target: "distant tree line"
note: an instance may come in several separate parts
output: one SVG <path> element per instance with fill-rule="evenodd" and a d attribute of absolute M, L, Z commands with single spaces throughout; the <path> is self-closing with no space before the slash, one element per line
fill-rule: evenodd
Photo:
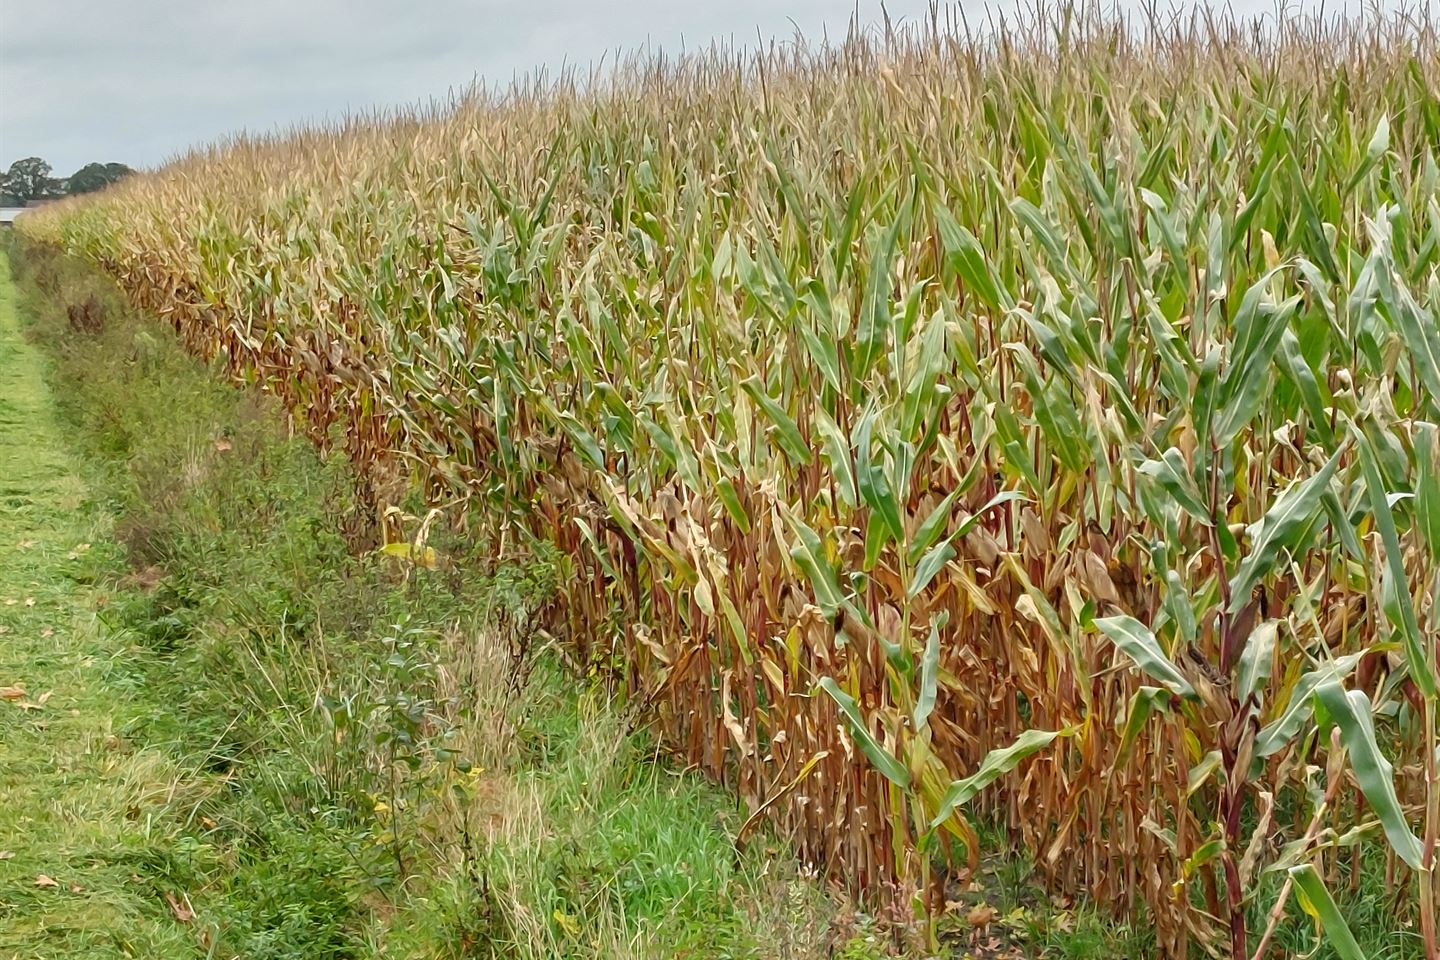
<path fill-rule="evenodd" d="M 131 168 L 121 163 L 88 163 L 69 177 L 53 177 L 51 165 L 39 157 L 29 157 L 14 162 L 0 177 L 0 206 L 24 206 L 34 202 L 96 191 L 133 173 Z"/>

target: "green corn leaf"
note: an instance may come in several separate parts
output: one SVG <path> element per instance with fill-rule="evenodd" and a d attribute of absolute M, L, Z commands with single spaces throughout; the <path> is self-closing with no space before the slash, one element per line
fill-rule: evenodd
<path fill-rule="evenodd" d="M 859 503 L 849 442 L 832 418 L 824 410 L 816 409 L 812 421 L 819 433 L 824 444 L 824 454 L 830 465 L 833 480 L 841 500 L 850 507 L 856 507 Z"/>
<path fill-rule="evenodd" d="M 1301 864 L 1290 868 L 1289 875 L 1308 912 L 1316 916 L 1325 932 L 1328 945 L 1334 949 L 1343 960 L 1366 960 L 1365 956 L 1338 907 L 1329 893 L 1315 868 L 1310 864 Z"/>
<path fill-rule="evenodd" d="M 1218 750 L 1210 751 L 1194 766 L 1187 772 L 1186 797 L 1192 796 L 1214 773 L 1223 763 L 1223 754 Z"/>
<path fill-rule="evenodd" d="M 1141 686 L 1131 698 L 1128 706 L 1114 763 L 1117 768 L 1122 767 L 1128 760 L 1134 745 L 1145 725 L 1153 714 L 1165 711 L 1173 694 L 1169 689 L 1151 686 Z"/>
<path fill-rule="evenodd" d="M 913 438 L 927 422 L 935 423 L 949 393 L 949 389 L 938 384 L 939 377 L 949 366 L 950 360 L 945 348 L 946 338 L 945 318 L 938 310 L 929 319 L 918 337 L 915 353 L 917 359 L 913 374 L 906 385 L 901 423 L 902 435 L 907 438 Z"/>
<path fill-rule="evenodd" d="M 1146 224 L 1153 224 L 1160 234 L 1161 242 L 1169 256 L 1179 275 L 1188 281 L 1187 271 L 1179 269 L 1186 263 L 1185 252 L 1171 214 L 1164 199 L 1149 189 L 1141 188 L 1140 192 L 1141 200 L 1152 211 Z"/>
<path fill-rule="evenodd" d="M 1440 443 L 1436 443 L 1440 428 L 1431 423 L 1418 423 L 1416 427 L 1415 455 L 1417 468 L 1417 476 L 1415 488 L 1415 505 L 1417 526 L 1432 563 L 1440 565 Z"/>
<path fill-rule="evenodd" d="M 739 494 L 733 482 L 727 477 L 720 477 L 715 482 L 715 488 L 727 512 L 742 532 L 748 533 L 752 527 L 749 517 L 742 504 Z"/>
<path fill-rule="evenodd" d="M 1222 446 L 1227 445 L 1248 425 L 1270 394 L 1271 364 L 1291 317 L 1299 303 L 1299 296 L 1293 297 L 1276 306 L 1263 303 L 1266 287 L 1275 271 L 1270 271 L 1245 294 L 1235 322 L 1237 331 L 1234 355 L 1219 388 L 1219 404 L 1216 421 L 1216 442 Z"/>
<path fill-rule="evenodd" d="M 1253 695 L 1258 698 L 1263 692 L 1271 676 L 1279 628 L 1279 620 L 1269 620 L 1254 627 L 1240 655 L 1238 682 L 1236 688 L 1236 698 L 1242 705 Z"/>
<path fill-rule="evenodd" d="M 1327 490 L 1322 499 L 1325 510 L 1331 526 L 1331 530 L 1337 533 L 1346 553 L 1357 562 L 1364 563 L 1367 558 L 1355 527 L 1351 520 L 1351 515 L 1332 485 L 1331 489 Z"/>
<path fill-rule="evenodd" d="M 574 416 L 566 411 L 558 414 L 559 422 L 573 442 L 576 448 L 591 467 L 603 471 L 606 467 L 604 454 L 591 432 Z"/>
<path fill-rule="evenodd" d="M 908 558 L 911 564 L 917 563 L 924 554 L 938 539 L 950 517 L 955 501 L 963 491 L 963 487 L 953 491 L 935 507 L 917 529 L 909 547 Z M 998 506 L 1008 502 L 1027 500 L 1019 491 L 1009 490 L 995 495 L 973 513 L 964 518 L 946 540 L 950 542 L 963 537 L 976 527 L 986 514 Z"/>
<path fill-rule="evenodd" d="M 1028 502 L 1028 498 L 1018 491 L 1008 490 L 995 495 L 972 514 L 968 516 L 959 524 L 954 532 L 953 537 L 963 537 L 973 529 L 986 514 L 996 507 L 1008 502 Z"/>
<path fill-rule="evenodd" d="M 1165 610 L 1176 627 L 1181 642 L 1188 646 L 1196 641 L 1198 629 L 1193 602 L 1179 574 L 1174 569 L 1166 572 L 1166 590 L 1162 601 Z"/>
<path fill-rule="evenodd" d="M 1125 653 L 1148 675 L 1158 680 L 1173 692 L 1183 697 L 1192 698 L 1196 695 L 1193 687 L 1184 677 L 1178 668 L 1165 654 L 1154 635 L 1144 624 L 1130 616 L 1120 615 L 1095 620 L 1095 626 L 1111 639 L 1121 651 Z"/>
<path fill-rule="evenodd" d="M 844 603 L 844 598 L 835 568 L 827 559 L 819 535 L 790 511 L 784 509 L 783 515 L 800 542 L 789 551 L 791 556 L 806 575 L 811 584 L 817 605 L 826 617 L 834 617 Z"/>
<path fill-rule="evenodd" d="M 1136 468 L 1140 473 L 1155 480 L 1190 516 L 1206 526 L 1211 526 L 1211 516 L 1184 460 L 1183 454 L 1177 448 L 1171 447 L 1165 451 L 1159 459 L 1146 460 Z"/>
<path fill-rule="evenodd" d="M 1325 683 L 1338 681 L 1351 674 L 1364 654 L 1349 654 L 1324 663 L 1320 666 L 1303 674 L 1271 723 L 1265 726 L 1256 737 L 1255 752 L 1257 759 L 1269 757 L 1283 749 L 1313 714 L 1311 699 L 1315 690 Z"/>
<path fill-rule="evenodd" d="M 948 621 L 948 613 L 942 613 L 932 625 L 921 662 L 920 689 L 912 715 L 912 728 L 918 732 L 926 725 L 935 705 L 938 689 L 939 664 L 941 647 L 940 632 Z"/>
<path fill-rule="evenodd" d="M 912 599 L 923 591 L 949 560 L 957 554 L 951 543 L 951 538 L 947 538 L 929 550 L 922 558 L 916 568 L 914 577 L 907 591 L 907 599 Z"/>
<path fill-rule="evenodd" d="M 1231 231 L 1230 245 L 1232 249 L 1246 239 L 1250 225 L 1268 195 L 1276 164 L 1270 163 L 1265 165 L 1256 178 L 1254 186 L 1249 192 L 1251 198 L 1237 216 Z"/>
<path fill-rule="evenodd" d="M 1197 435 L 1197 454 L 1199 467 L 1208 466 L 1209 449 L 1215 425 L 1216 408 L 1219 401 L 1220 387 L 1219 371 L 1221 363 L 1222 351 L 1219 344 L 1212 344 L 1201 362 L 1200 371 L 1196 378 L 1193 403 L 1190 409 L 1192 425 Z"/>
<path fill-rule="evenodd" d="M 1250 549 L 1230 583 L 1232 613 L 1249 601 L 1252 588 L 1275 568 L 1287 553 L 1299 552 L 1313 527 L 1315 519 L 1321 508 L 1323 496 L 1329 488 L 1339 457 L 1338 453 L 1330 458 L 1322 469 L 1307 479 L 1293 481 L 1258 522 L 1250 525 L 1248 532 L 1251 542 Z"/>
<path fill-rule="evenodd" d="M 1380 821 L 1391 844 L 1400 858 L 1414 869 L 1419 869 L 1423 852 L 1422 843 L 1411 831 L 1399 801 L 1394 783 L 1392 766 L 1380 750 L 1373 725 L 1371 704 L 1364 692 L 1358 690 L 1347 692 L 1339 682 L 1332 680 L 1318 686 L 1313 694 L 1330 718 L 1340 729 L 1341 739 L 1366 799 Z"/>
<path fill-rule="evenodd" d="M 1371 259 L 1374 266 L 1374 279 L 1378 298 L 1390 320 L 1400 334 L 1421 382 L 1416 388 L 1423 387 L 1417 399 L 1416 406 L 1432 415 L 1440 413 L 1440 332 L 1434 319 L 1415 300 L 1408 290 L 1396 281 L 1393 265 L 1388 256 L 1379 251 Z"/>
<path fill-rule="evenodd" d="M 842 388 L 842 384 L 837 349 L 830 330 L 822 330 L 800 323 L 797 327 L 809 353 L 830 388 L 838 393 Z"/>
<path fill-rule="evenodd" d="M 1370 429 L 1361 434 L 1359 456 L 1377 529 L 1380 533 L 1385 556 L 1385 569 L 1382 575 L 1382 606 L 1389 621 L 1400 634 L 1410 676 L 1424 696 L 1434 698 L 1437 692 L 1437 683 L 1425 654 L 1393 513 L 1380 470 L 1377 454 L 1380 439 Z"/>
<path fill-rule="evenodd" d="M 1297 160 L 1302 154 L 1293 149 L 1287 152 L 1287 160 L 1294 190 L 1300 206 L 1301 222 L 1305 228 L 1301 238 L 1310 240 L 1308 252 L 1332 283 L 1340 280 L 1341 272 L 1336 263 L 1330 240 L 1326 232 L 1314 199 L 1314 195 L 1305 180 Z"/>
<path fill-rule="evenodd" d="M 1027 729 L 1009 746 L 992 750 L 984 757 L 976 771 L 968 777 L 953 781 L 942 796 L 937 811 L 930 824 L 932 830 L 941 827 L 958 808 L 966 804 L 982 790 L 1004 775 L 1014 770 L 1022 761 L 1048 746 L 1059 737 L 1067 736 L 1073 731 L 1067 730 L 1051 732 Z"/>
<path fill-rule="evenodd" d="M 1334 436 L 1326 410 L 1326 402 L 1320 385 L 1312 369 L 1301 352 L 1299 340 L 1293 330 L 1287 329 L 1283 332 L 1280 347 L 1281 369 L 1297 388 L 1309 420 L 1309 425 L 1327 446 L 1333 446 Z"/>
<path fill-rule="evenodd" d="M 872 461 L 871 435 L 876 412 L 872 410 L 867 412 L 858 425 L 855 444 L 856 456 L 856 481 L 860 497 L 880 518 L 888 535 L 899 542 L 904 536 L 898 501 L 882 469 Z"/>
<path fill-rule="evenodd" d="M 1360 164 L 1346 185 L 1346 193 L 1352 191 L 1377 165 L 1389 149 L 1390 133 L 1388 116 L 1383 113 L 1367 146 L 1366 152 Z"/>
<path fill-rule="evenodd" d="M 853 374 L 862 378 L 868 374 L 875 361 L 883 352 L 891 327 L 891 296 L 893 281 L 891 269 L 896 253 L 902 222 L 898 217 L 890 227 L 879 234 L 871 245 L 866 288 L 857 326 L 855 355 Z"/>
<path fill-rule="evenodd" d="M 851 735 L 862 752 L 876 769 L 890 781 L 903 789 L 909 787 L 911 780 L 910 772 L 903 763 L 885 749 L 873 735 L 862 717 L 855 699 L 840 688 L 837 682 L 831 677 L 822 677 L 817 684 L 836 702 L 847 722 Z"/>
<path fill-rule="evenodd" d="M 908 547 L 907 556 L 908 562 L 914 564 L 940 537 L 947 525 L 955 502 L 962 492 L 958 487 L 947 495 L 941 501 L 926 517 L 918 527 Z"/>
<path fill-rule="evenodd" d="M 778 402 L 773 399 L 765 392 L 757 378 L 751 377 L 740 384 L 746 391 L 766 413 L 775 429 L 776 441 L 793 465 L 800 466 L 808 465 L 812 459 L 811 453 L 796 423 Z"/>
<path fill-rule="evenodd" d="M 1066 263 L 1065 246 L 1050 218 L 1030 201 L 1019 197 L 1011 202 L 1011 209 L 1015 216 L 1030 230 L 1049 257 L 1053 269 L 1065 269 Z"/>
<path fill-rule="evenodd" d="M 994 310 L 1008 309 L 1011 304 L 1008 293 L 1003 293 L 986 261 L 983 248 L 977 239 L 967 229 L 960 225 L 943 205 L 935 204 L 934 212 L 948 267 L 958 275 L 969 291 L 977 296 Z"/>

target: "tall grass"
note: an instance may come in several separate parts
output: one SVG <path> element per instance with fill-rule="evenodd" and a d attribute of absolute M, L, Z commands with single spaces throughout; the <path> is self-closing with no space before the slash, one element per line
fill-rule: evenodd
<path fill-rule="evenodd" d="M 1168 956 L 1197 941 L 1244 957 L 1261 944 L 1267 872 L 1294 870 L 1277 909 L 1294 910 L 1292 888 L 1343 938 L 1343 919 L 1321 897 L 1381 857 L 1391 878 L 1418 891 L 1396 917 L 1434 945 L 1436 585 L 1440 585 L 1439 332 L 1440 46 L 1431 12 L 1250 22 L 1204 13 L 1125 17 L 1064 4 L 981 30 L 948 10 L 910 28 L 856 31 L 844 43 L 632 60 L 608 77 L 562 76 L 428 110 L 215 145 L 94 197 L 27 216 L 16 229 L 94 258 L 200 351 L 283 396 L 319 439 L 336 429 L 383 502 L 409 478 L 491 526 L 502 547 L 539 537 L 562 548 L 563 626 L 582 656 L 617 661 L 672 743 L 791 835 L 829 874 L 874 891 L 896 882 L 926 904 L 943 903 L 945 876 L 978 855 L 973 809 L 1001 819 L 1058 886 L 1152 914 Z"/>

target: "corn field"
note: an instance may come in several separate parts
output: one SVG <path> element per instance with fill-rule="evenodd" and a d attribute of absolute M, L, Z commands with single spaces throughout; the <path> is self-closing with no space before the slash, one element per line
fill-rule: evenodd
<path fill-rule="evenodd" d="M 1440 537 L 1440 41 L 1428 11 L 1332 20 L 1112 14 L 1066 5 L 983 26 L 942 8 L 925 24 L 854 31 L 844 43 L 634 59 L 606 75 L 542 78 L 426 110 L 213 145 L 95 196 L 24 216 L 17 230 L 100 263 L 139 304 L 169 319 L 191 347 L 284 399 L 320 441 L 342 445 L 382 493 L 412 481 L 453 514 L 481 518 L 503 551 L 551 541 L 567 564 L 554 627 L 589 661 L 612 664 L 675 751 L 720 779 L 834 879 L 933 908 L 981 852 L 974 824 L 998 821 L 1060 889 L 1150 917 L 1164 953 L 1265 954 L 1269 935 L 1246 916 L 1313 911 L 1342 957 L 1351 942 L 1334 899 L 1367 868 L 1393 884 L 1403 921 L 1434 951 Z"/>

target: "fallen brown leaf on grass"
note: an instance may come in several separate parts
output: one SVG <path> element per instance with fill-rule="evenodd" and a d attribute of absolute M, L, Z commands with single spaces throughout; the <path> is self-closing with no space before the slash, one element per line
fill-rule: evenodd
<path fill-rule="evenodd" d="M 41 874 L 36 876 L 34 883 L 36 887 L 43 888 L 54 888 L 59 886 L 58 882 L 47 875 Z"/>
<path fill-rule="evenodd" d="M 27 550 L 33 547 L 38 542 L 33 539 L 21 540 L 17 545 L 17 549 L 22 550 Z"/>
<path fill-rule="evenodd" d="M 55 632 L 53 628 L 47 627 L 43 629 L 40 634 L 42 638 L 49 638 L 53 636 Z"/>
<path fill-rule="evenodd" d="M 986 927 L 998 917 L 998 911 L 987 903 L 980 903 L 972 907 L 967 914 L 966 918 L 968 923 L 973 927 Z"/>
<path fill-rule="evenodd" d="M 22 710 L 41 710 L 52 695 L 54 691 L 48 691 L 40 696 L 35 702 L 24 698 L 26 693 L 18 688 L 3 688 L 8 691 L 19 690 L 18 696 L 5 695 L 4 699 L 14 702 Z"/>
<path fill-rule="evenodd" d="M 215 442 L 214 447 L 217 452 L 225 452 L 232 449 L 232 445 L 229 440 L 222 439 Z"/>
<path fill-rule="evenodd" d="M 15 852 L 8 850 L 0 850 L 0 860 L 7 860 L 15 857 Z"/>
<path fill-rule="evenodd" d="M 80 893 L 83 891 L 83 887 L 77 883 L 72 883 L 69 888 L 72 893 Z"/>
<path fill-rule="evenodd" d="M 27 597 L 25 600 L 25 607 L 34 607 L 36 603 L 35 597 Z"/>
<path fill-rule="evenodd" d="M 27 695 L 26 691 L 20 686 L 5 686 L 0 688 L 0 699 L 11 701 L 24 699 Z"/>
<path fill-rule="evenodd" d="M 170 892 L 165 892 L 164 897 L 177 921 L 184 923 L 191 921 L 195 915 L 187 895 L 183 896 L 183 901 Z"/>

